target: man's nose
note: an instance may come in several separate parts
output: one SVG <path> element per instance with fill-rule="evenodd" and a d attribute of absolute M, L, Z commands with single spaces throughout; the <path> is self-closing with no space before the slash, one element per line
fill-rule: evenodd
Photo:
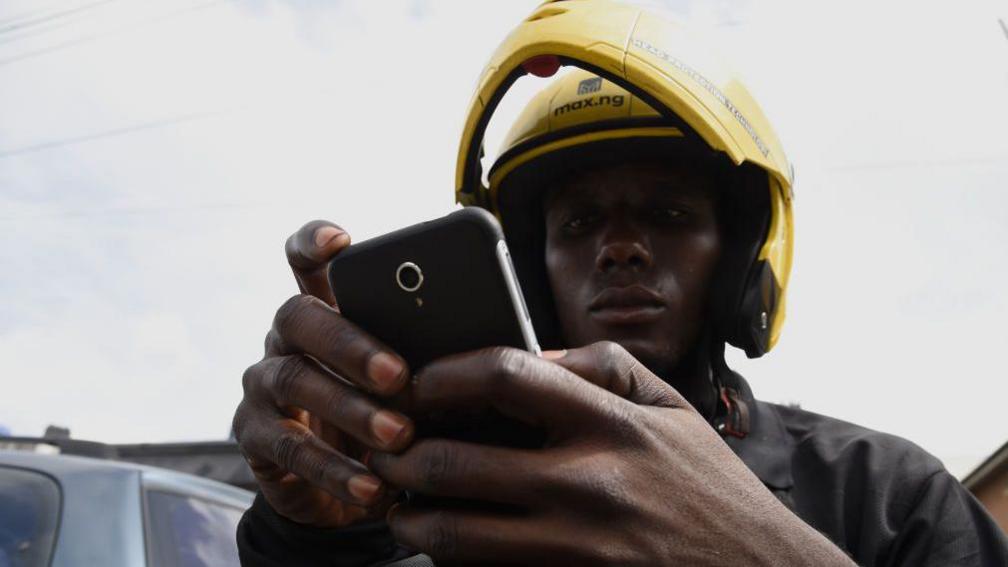
<path fill-rule="evenodd" d="M 629 269 L 635 271 L 643 271 L 650 268 L 653 262 L 653 257 L 649 248 L 639 235 L 623 232 L 619 235 L 613 235 L 605 240 L 599 251 L 596 264 L 598 269 L 605 273 L 620 269 Z"/>

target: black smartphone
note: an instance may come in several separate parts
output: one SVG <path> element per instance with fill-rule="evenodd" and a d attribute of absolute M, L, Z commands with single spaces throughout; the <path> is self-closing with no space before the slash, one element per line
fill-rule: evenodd
<path fill-rule="evenodd" d="M 539 347 L 499 223 L 488 211 L 474 207 L 467 207 L 435 220 L 421 223 L 352 245 L 338 255 L 329 265 L 329 280 L 341 313 L 347 318 L 400 354 L 414 370 L 439 357 L 491 346 L 511 346 L 539 354 Z"/>

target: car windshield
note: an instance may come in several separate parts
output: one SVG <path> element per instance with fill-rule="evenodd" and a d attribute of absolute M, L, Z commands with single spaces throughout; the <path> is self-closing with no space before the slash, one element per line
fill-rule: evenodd
<path fill-rule="evenodd" d="M 152 490 L 147 492 L 147 506 L 149 542 L 149 555 L 152 566 L 193 567 L 222 567 L 239 565 L 235 534 L 243 510 L 180 494 Z"/>
<path fill-rule="evenodd" d="M 60 493 L 58 485 L 48 477 L 41 474 L 19 469 L 0 467 L 0 567 L 25 567 L 44 566 L 49 564 L 56 536 L 60 510 Z"/>

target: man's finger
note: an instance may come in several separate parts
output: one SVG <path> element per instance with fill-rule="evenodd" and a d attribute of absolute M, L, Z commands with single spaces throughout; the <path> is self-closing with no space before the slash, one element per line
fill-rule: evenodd
<path fill-rule="evenodd" d="M 384 493 L 384 486 L 381 480 L 372 475 L 364 465 L 338 452 L 316 436 L 304 425 L 274 410 L 265 410 L 261 407 L 253 412 L 239 406 L 239 416 L 255 414 L 248 418 L 238 417 L 244 423 L 235 432 L 242 452 L 250 462 L 268 462 L 328 492 L 342 501 L 366 506 L 378 501 Z M 265 481 L 277 481 L 274 477 Z"/>
<path fill-rule="evenodd" d="M 405 361 L 383 344 L 340 315 L 336 310 L 314 297 L 307 295 L 299 295 L 290 299 L 277 311 L 273 326 L 273 344 L 280 343 L 290 352 L 308 354 L 353 384 L 380 395 L 391 395 L 397 393 L 405 384 L 409 374 Z"/>
<path fill-rule="evenodd" d="M 482 409 L 493 408 L 511 418 L 558 433 L 583 427 L 586 416 L 596 420 L 630 410 L 625 401 L 586 382 L 567 370 L 533 354 L 513 348 L 495 347 L 439 359 L 422 369 L 414 379 L 409 402 L 410 411 L 422 414 L 450 410 L 478 411 Z"/>
<path fill-rule="evenodd" d="M 374 453 L 368 463 L 372 471 L 392 485 L 423 494 L 471 500 L 481 500 L 520 505 L 527 505 L 542 501 L 543 493 L 555 485 L 551 477 L 554 462 L 543 452 L 490 446 L 443 439 L 424 439 L 415 443 L 400 455 Z"/>
<path fill-rule="evenodd" d="M 249 369 L 244 380 L 248 397 L 255 399 L 267 398 L 275 407 L 294 407 L 306 410 L 313 416 L 353 437 L 369 448 L 382 451 L 395 452 L 403 449 L 412 440 L 414 425 L 406 416 L 381 406 L 360 391 L 346 384 L 320 366 L 314 359 L 301 355 L 290 355 L 265 360 Z"/>
<path fill-rule="evenodd" d="M 547 564 L 560 558 L 564 564 L 578 564 L 579 549 L 584 547 L 585 542 L 566 537 L 540 522 L 524 517 L 491 514 L 472 510 L 429 509 L 397 504 L 388 514 L 388 524 L 397 543 L 431 556 L 436 562 L 484 565 L 493 564 L 523 565 L 528 564 Z"/>
<path fill-rule="evenodd" d="M 542 356 L 590 382 L 636 404 L 661 407 L 690 407 L 687 401 L 673 388 L 655 375 L 621 346 L 615 342 L 603 341 L 580 348 L 563 351 L 548 351 Z"/>
<path fill-rule="evenodd" d="M 327 268 L 329 262 L 333 257 L 350 244 L 349 234 L 337 225 L 323 220 L 316 220 L 308 223 L 288 238 L 285 244 L 285 250 L 288 262 L 293 271 L 301 292 L 318 298 L 333 307 L 336 302 L 328 281 Z"/>

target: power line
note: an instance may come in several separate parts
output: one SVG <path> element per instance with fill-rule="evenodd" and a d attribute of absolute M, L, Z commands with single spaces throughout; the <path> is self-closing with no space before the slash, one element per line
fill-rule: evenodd
<path fill-rule="evenodd" d="M 0 18 L 0 24 L 7 24 L 21 20 L 32 18 L 45 13 L 64 8 L 67 4 L 54 2 L 49 4 L 49 6 L 44 8 L 31 10 Z"/>
<path fill-rule="evenodd" d="M 98 1 L 59 11 L 46 15 L 27 19 L 23 21 L 5 25 L 0 25 L 0 34 L 38 25 L 90 10 L 96 7 L 116 1 L 117 0 L 101 0 Z"/>
<path fill-rule="evenodd" d="M 289 203 L 255 202 L 226 202 L 222 203 L 197 203 L 161 206 L 141 207 L 127 207 L 67 210 L 33 214 L 11 215 L 0 215 L 0 223 L 15 223 L 20 222 L 53 219 L 88 219 L 104 217 L 120 217 L 181 214 L 211 211 L 220 213 L 229 211 L 238 212 L 266 208 L 272 211 L 290 205 Z"/>
<path fill-rule="evenodd" d="M 17 34 L 12 34 L 7 37 L 0 37 L 0 45 L 12 43 L 46 34 L 63 27 L 77 23 L 78 19 L 71 18 L 53 22 L 40 28 L 29 30 L 23 33 Z"/>
<path fill-rule="evenodd" d="M 141 131 L 160 128 L 190 122 L 201 120 L 217 116 L 224 113 L 221 111 L 196 113 L 150 122 L 64 139 L 45 142 L 8 150 L 0 150 L 0 159 L 89 142 L 108 138 L 121 136 Z"/>
<path fill-rule="evenodd" d="M 21 41 L 52 33 L 55 30 L 73 25 L 79 25 L 80 22 L 92 14 L 89 12 L 78 12 L 67 17 L 53 20 L 48 22 L 44 22 L 24 30 L 16 31 L 0 36 L 0 45 L 4 45 Z M 100 4 L 114 0 L 103 0 Z"/>
<path fill-rule="evenodd" d="M 186 8 L 165 13 L 155 17 L 135 22 L 128 26 L 113 29 L 104 33 L 94 34 L 80 37 L 57 44 L 4 59 L 0 59 L 0 67 L 28 59 L 51 53 L 124 33 L 132 32 L 183 15 L 227 2 L 232 2 L 236 0 L 211 0 L 186 7 Z"/>
<path fill-rule="evenodd" d="M 828 171 L 841 171 L 908 168 L 913 167 L 944 167 L 964 165 L 1008 164 L 1008 155 L 1003 156 L 985 156 L 922 160 L 897 160 L 881 162 L 868 162 L 828 166 L 822 169 Z"/>

